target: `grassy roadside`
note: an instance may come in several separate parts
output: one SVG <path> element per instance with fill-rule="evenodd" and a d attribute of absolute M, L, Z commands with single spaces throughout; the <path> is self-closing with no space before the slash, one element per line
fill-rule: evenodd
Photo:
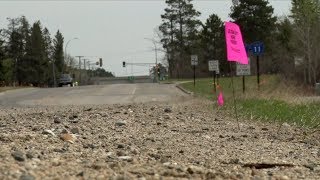
<path fill-rule="evenodd" d="M 0 93 L 3 92 L 11 90 L 20 89 L 25 88 L 27 87 L 22 87 L 18 86 L 14 87 L 12 86 L 9 86 L 5 87 L 0 87 Z"/>
<path fill-rule="evenodd" d="M 165 80 L 159 82 L 161 83 L 165 83 L 163 84 L 168 83 L 181 83 L 191 81 L 193 81 L 193 79 L 167 79 Z"/>
<path fill-rule="evenodd" d="M 246 92 L 243 94 L 242 87 L 242 77 L 237 77 L 233 78 L 238 111 L 240 116 L 245 118 L 256 119 L 265 121 L 284 122 L 295 123 L 302 126 L 311 127 L 317 126 L 320 121 L 320 101 L 316 102 L 299 101 L 303 95 L 310 95 L 303 88 L 292 84 L 289 82 L 283 82 L 280 77 L 273 75 L 265 75 L 261 77 L 261 81 L 260 89 L 258 92 L 256 76 L 246 77 Z M 193 86 L 193 82 L 182 83 L 181 86 L 186 89 L 193 92 L 197 95 L 215 101 L 217 94 L 214 93 L 213 88 L 213 79 L 200 79 L 196 81 L 196 87 Z M 233 99 L 231 82 L 231 78 L 220 78 L 219 83 L 224 94 L 225 101 L 225 105 L 222 109 L 233 114 Z"/>

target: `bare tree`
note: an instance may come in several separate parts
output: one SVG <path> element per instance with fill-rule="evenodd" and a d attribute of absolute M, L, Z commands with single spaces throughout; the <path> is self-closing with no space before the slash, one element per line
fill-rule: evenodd
<path fill-rule="evenodd" d="M 317 48 L 319 47 L 319 35 L 320 37 L 319 30 L 319 12 L 320 8 L 318 0 L 293 0 L 292 3 L 293 7 L 292 8 L 292 17 L 294 21 L 294 29 L 295 33 L 294 33 L 296 40 L 296 51 L 298 56 L 302 56 L 304 59 L 304 79 L 305 83 L 310 84 L 314 84 L 318 81 L 317 72 L 319 69 L 319 53 Z"/>

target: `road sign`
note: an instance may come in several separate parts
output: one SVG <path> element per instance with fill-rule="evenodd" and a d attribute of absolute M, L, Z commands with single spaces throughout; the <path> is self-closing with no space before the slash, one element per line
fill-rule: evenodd
<path fill-rule="evenodd" d="M 294 57 L 294 62 L 295 66 L 299 66 L 299 65 L 303 64 L 303 57 Z"/>
<path fill-rule="evenodd" d="M 236 75 L 239 76 L 247 76 L 251 75 L 250 64 L 250 58 L 248 58 L 248 62 L 249 62 L 247 65 L 238 63 L 236 65 Z"/>
<path fill-rule="evenodd" d="M 198 56 L 196 55 L 191 55 L 191 65 L 195 66 L 198 65 Z"/>
<path fill-rule="evenodd" d="M 252 52 L 253 54 L 258 56 L 264 53 L 264 46 L 263 42 L 255 42 L 250 45 L 251 47 Z"/>
<path fill-rule="evenodd" d="M 219 67 L 219 61 L 217 60 L 210 60 L 209 62 L 208 60 L 209 70 L 210 71 L 214 71 L 217 73 L 215 74 L 220 74 Z"/>

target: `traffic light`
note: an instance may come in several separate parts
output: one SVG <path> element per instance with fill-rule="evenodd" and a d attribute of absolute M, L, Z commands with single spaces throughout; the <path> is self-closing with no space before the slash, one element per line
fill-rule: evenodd
<path fill-rule="evenodd" d="M 100 67 L 102 67 L 102 57 L 101 59 L 100 57 L 99 62 Z"/>
<path fill-rule="evenodd" d="M 123 61 L 123 67 L 126 67 L 126 63 L 127 62 Z"/>

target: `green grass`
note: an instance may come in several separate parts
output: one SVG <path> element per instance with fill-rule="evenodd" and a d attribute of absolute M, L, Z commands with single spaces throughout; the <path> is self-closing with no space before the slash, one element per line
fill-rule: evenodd
<path fill-rule="evenodd" d="M 0 92 L 3 92 L 11 90 L 19 89 L 23 88 L 27 88 L 29 87 L 17 86 L 15 87 L 11 86 L 8 86 L 4 87 L 0 87 Z"/>
<path fill-rule="evenodd" d="M 162 83 L 177 83 L 189 81 L 193 81 L 193 79 L 168 79 L 160 81 Z"/>
<path fill-rule="evenodd" d="M 0 92 L 2 92 L 10 90 L 17 89 L 16 87 L 0 87 Z"/>
<path fill-rule="evenodd" d="M 207 98 L 211 98 L 215 97 L 214 91 L 213 89 L 214 87 L 212 78 L 206 78 L 202 79 L 197 79 L 196 83 L 196 87 L 194 87 L 193 82 L 194 81 L 190 82 L 181 84 L 182 86 L 183 87 L 189 90 L 194 92 L 198 95 L 203 96 Z M 252 93 L 257 94 L 257 82 L 256 77 L 252 76 L 249 76 L 245 78 L 245 85 L 246 93 L 243 93 L 242 82 L 242 77 L 234 77 L 233 79 L 235 91 L 235 95 L 238 96 L 242 97 Z M 280 79 L 275 76 L 261 76 L 260 81 L 261 82 L 260 89 L 261 89 L 260 93 L 266 94 L 273 91 L 277 88 L 275 84 L 279 84 L 279 80 Z M 219 78 L 219 84 L 226 98 L 228 98 L 232 97 L 232 79 L 230 78 Z"/>
<path fill-rule="evenodd" d="M 320 102 L 306 103 L 291 103 L 302 93 L 301 88 L 290 85 L 290 82 L 283 82 L 280 77 L 273 75 L 265 75 L 261 77 L 261 81 L 260 90 L 257 89 L 257 81 L 255 76 L 246 77 L 246 92 L 243 94 L 242 87 L 242 77 L 233 77 L 237 108 L 240 116 L 245 118 L 279 122 L 284 122 L 295 123 L 302 126 L 314 127 L 316 125 L 320 122 Z M 193 82 L 184 83 L 180 85 L 188 90 L 193 92 L 197 95 L 211 100 L 216 101 L 217 93 L 214 93 L 213 88 L 213 80 L 208 78 L 204 79 L 198 79 L 196 82 L 196 87 L 193 86 Z M 219 84 L 221 85 L 225 100 L 225 105 L 222 109 L 233 114 L 233 97 L 232 82 L 231 78 L 219 78 Z"/>
<path fill-rule="evenodd" d="M 320 103 L 300 104 L 291 104 L 284 101 L 276 100 L 270 99 L 272 100 L 260 99 L 240 99 L 238 103 L 239 108 L 239 112 L 246 117 L 251 117 L 255 119 L 271 121 L 284 122 L 295 123 L 301 126 L 305 126 L 312 127 L 316 126 L 319 122 L 319 115 Z"/>

